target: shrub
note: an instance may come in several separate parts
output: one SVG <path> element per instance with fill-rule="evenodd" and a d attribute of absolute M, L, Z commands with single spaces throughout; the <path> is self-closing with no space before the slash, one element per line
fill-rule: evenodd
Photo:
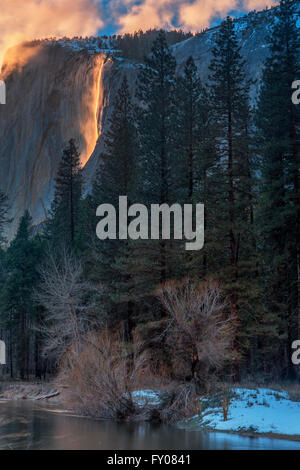
<path fill-rule="evenodd" d="M 123 340 L 120 334 L 113 334 L 107 328 L 97 333 L 90 333 L 84 338 L 85 345 L 79 353 L 70 348 L 64 359 L 62 375 L 64 382 L 70 387 L 69 404 L 77 411 L 90 416 L 120 420 L 126 419 L 142 412 L 132 399 L 132 395 L 136 382 L 136 375 L 144 362 L 143 356 L 130 349 Z"/>

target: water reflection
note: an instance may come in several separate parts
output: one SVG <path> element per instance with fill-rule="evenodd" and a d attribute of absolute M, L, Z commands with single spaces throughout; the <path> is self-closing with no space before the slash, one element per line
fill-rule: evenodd
<path fill-rule="evenodd" d="M 106 421 L 100 421 L 82 418 L 62 413 L 54 407 L 41 405 L 33 402 L 16 401 L 14 402 L 0 402 L 0 449 L 45 449 L 68 450 L 91 450 L 95 449 L 116 450 L 138 450 L 142 449 L 159 450 L 167 449 L 171 450 L 219 449 L 300 449 L 300 442 L 296 442 L 263 438 L 248 438 L 229 434 L 182 430 L 167 426 L 154 426 L 147 423 L 125 423 L 119 424 Z"/>

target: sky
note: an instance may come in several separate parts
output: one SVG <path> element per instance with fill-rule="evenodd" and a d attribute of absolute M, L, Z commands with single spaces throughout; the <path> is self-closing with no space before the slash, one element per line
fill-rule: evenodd
<path fill-rule="evenodd" d="M 207 27 L 216 25 L 229 14 L 235 16 L 239 16 L 247 11 L 255 9 L 259 10 L 276 3 L 276 0 L 0 0 L 0 62 L 7 48 L 24 41 L 53 37 L 93 36 L 98 34 L 129 33 L 142 29 L 146 30 L 150 28 L 181 28 L 187 31 L 197 32 Z"/>
<path fill-rule="evenodd" d="M 154 27 L 158 28 L 162 27 L 167 29 L 172 28 L 181 28 L 188 31 L 197 32 L 204 28 L 217 25 L 228 15 L 236 17 L 241 16 L 253 9 L 259 10 L 273 5 L 279 2 L 275 0 L 104 0 L 99 2 L 99 10 L 101 18 L 103 18 L 104 24 L 100 31 L 101 34 L 113 34 L 117 32 L 133 32 L 139 29 L 148 29 Z"/>

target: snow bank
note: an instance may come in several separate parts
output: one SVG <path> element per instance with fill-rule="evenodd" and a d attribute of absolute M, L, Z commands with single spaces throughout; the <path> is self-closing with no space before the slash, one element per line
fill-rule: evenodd
<path fill-rule="evenodd" d="M 191 429 L 199 429 L 205 427 L 215 430 L 224 431 L 238 431 L 236 432 L 250 431 L 260 433 L 271 433 L 291 435 L 300 435 L 300 402 L 294 402 L 289 399 L 289 395 L 285 392 L 279 392 L 265 388 L 253 389 L 237 388 L 232 390 L 232 396 L 229 407 L 228 420 L 224 421 L 221 407 L 210 407 L 204 408 L 209 404 L 209 399 L 202 399 L 202 405 L 204 410 L 201 416 L 197 415 L 183 422 L 178 426 Z"/>
<path fill-rule="evenodd" d="M 133 399 L 137 404 L 138 406 L 153 405 L 151 406 L 159 405 L 160 403 L 160 393 L 150 389 L 148 390 L 144 390 L 134 391 L 132 394 Z"/>

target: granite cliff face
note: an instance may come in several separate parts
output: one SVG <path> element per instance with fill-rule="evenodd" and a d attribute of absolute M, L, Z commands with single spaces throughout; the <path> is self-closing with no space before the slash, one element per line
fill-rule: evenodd
<path fill-rule="evenodd" d="M 11 228 L 11 234 L 15 230 L 17 221 L 25 209 L 29 209 L 36 224 L 45 218 L 53 195 L 53 181 L 62 152 L 63 144 L 74 136 L 78 139 L 82 153 L 83 165 L 94 150 L 98 136 L 98 103 L 100 96 L 99 86 L 102 71 L 106 58 L 105 54 L 89 54 L 83 51 L 77 52 L 56 44 L 48 44 L 31 47 L 18 47 L 7 52 L 2 71 L 2 77 L 5 81 L 7 93 L 6 104 L 0 107 L 0 138 L 1 142 L 0 157 L 0 188 L 9 196 L 11 211 L 14 221 Z M 30 56 L 26 64 L 22 63 L 25 54 Z"/>
<path fill-rule="evenodd" d="M 75 137 L 80 146 L 87 192 L 97 167 L 103 146 L 103 134 L 107 128 L 112 109 L 112 105 L 123 75 L 127 75 L 132 92 L 134 92 L 138 70 L 141 65 L 114 56 L 113 50 L 100 50 L 97 45 L 88 41 L 83 45 L 75 41 L 61 41 L 42 41 L 32 45 L 18 46 L 9 50 L 6 55 L 0 78 L 5 79 L 7 92 L 7 105 L 0 105 L 0 189 L 9 195 L 12 220 L 9 237 L 13 236 L 20 217 L 25 209 L 29 209 L 36 225 L 45 219 L 53 197 L 54 179 L 64 146 L 70 138 Z M 268 54 L 268 45 L 266 39 L 273 12 L 271 11 L 249 15 L 236 21 L 236 29 L 240 39 L 248 76 L 256 81 L 251 90 L 252 97 L 254 101 L 261 74 L 263 62 Z M 177 60 L 179 74 L 190 54 L 194 57 L 201 78 L 206 82 L 213 43 L 213 35 L 218 31 L 214 28 L 171 47 Z"/>

